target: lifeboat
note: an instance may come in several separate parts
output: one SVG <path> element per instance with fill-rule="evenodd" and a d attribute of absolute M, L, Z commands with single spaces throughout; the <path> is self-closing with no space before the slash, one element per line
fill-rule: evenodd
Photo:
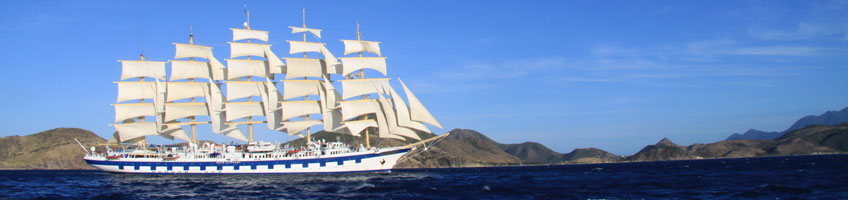
<path fill-rule="evenodd" d="M 105 158 L 110 159 L 118 159 L 124 157 L 121 155 L 111 155 L 113 156 L 108 156 Z"/>
<path fill-rule="evenodd" d="M 299 149 L 293 149 L 295 150 L 290 150 L 286 153 L 291 154 L 297 153 L 301 150 Z"/>

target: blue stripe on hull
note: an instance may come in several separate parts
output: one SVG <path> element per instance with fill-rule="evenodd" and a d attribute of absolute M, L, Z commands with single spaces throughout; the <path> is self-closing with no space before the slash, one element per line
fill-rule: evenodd
<path fill-rule="evenodd" d="M 380 169 L 376 170 L 372 170 L 352 171 L 346 171 L 324 172 L 284 172 L 250 173 L 245 173 L 239 172 L 229 173 L 184 173 L 162 172 L 135 172 L 131 173 L 121 172 L 110 172 L 108 173 L 123 174 L 140 174 L 161 175 L 173 175 L 177 174 L 194 175 L 202 175 L 206 174 L 215 175 L 228 174 L 226 175 L 232 174 L 236 175 L 241 174 L 255 174 L 259 175 L 266 174 L 332 174 L 355 173 L 362 173 L 385 172 L 391 172 L 391 169 Z"/>
<path fill-rule="evenodd" d="M 388 155 L 407 152 L 411 149 L 401 149 L 377 154 L 370 154 L 328 158 L 320 158 L 304 159 L 286 160 L 258 161 L 237 161 L 215 162 L 189 162 L 159 161 L 154 162 L 146 161 L 126 161 L 94 160 L 84 160 L 90 165 L 99 165 L 116 166 L 122 170 L 127 167 L 131 167 L 135 170 L 139 170 L 141 166 L 150 167 L 165 167 L 169 170 L 179 167 L 186 171 L 190 166 L 195 166 L 200 167 L 200 170 L 206 170 L 206 168 L 216 168 L 221 171 L 224 166 L 232 166 L 235 170 L 239 170 L 239 166 L 250 166 L 251 169 L 256 169 L 257 166 L 266 166 L 270 169 L 274 169 L 274 165 L 284 165 L 285 168 L 291 168 L 292 165 L 301 165 L 305 167 L 312 163 L 316 163 L 323 167 L 329 162 L 335 162 L 342 165 L 346 161 L 353 161 L 359 164 L 364 159 Z"/>

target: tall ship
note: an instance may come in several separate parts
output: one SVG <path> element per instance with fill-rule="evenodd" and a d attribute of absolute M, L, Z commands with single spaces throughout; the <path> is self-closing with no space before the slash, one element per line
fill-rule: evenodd
<path fill-rule="evenodd" d="M 450 133 L 435 137 L 425 124 L 442 127 L 399 77 L 406 102 L 390 84 L 392 80 L 387 77 L 386 57 L 382 57 L 379 42 L 362 40 L 357 21 L 356 39 L 343 39 L 344 57 L 336 57 L 320 40 L 322 30 L 306 26 L 305 13 L 303 25 L 289 27 L 296 36 L 302 36 L 302 40 L 288 40 L 290 57 L 279 58 L 271 49 L 268 31 L 250 29 L 249 12 L 245 9 L 247 19 L 242 28 L 231 28 L 233 39 L 229 43 L 230 57 L 222 62 L 213 55 L 212 47 L 194 44 L 194 34 L 189 34 L 188 43 L 174 43 L 175 51 L 174 60 L 164 61 L 145 60 L 143 52 L 139 60 L 120 60 L 122 71 L 118 86 L 114 125 L 116 132 L 105 147 L 82 147 L 88 152 L 84 158 L 87 163 L 103 171 L 122 173 L 320 173 L 383 172 L 390 171 L 401 158 L 423 145 L 436 142 Z M 271 143 L 254 139 L 254 128 L 266 128 L 281 136 L 305 138 L 301 145 Z M 239 144 L 198 143 L 197 126 L 211 126 L 211 132 L 244 142 Z M 312 136 L 312 131 L 318 129 L 331 133 L 354 136 L 365 143 L 356 146 L 339 141 L 316 140 Z M 371 137 L 406 141 L 407 145 L 379 148 L 371 145 Z M 186 141 L 181 145 L 149 145 L 146 137 L 160 137 Z"/>

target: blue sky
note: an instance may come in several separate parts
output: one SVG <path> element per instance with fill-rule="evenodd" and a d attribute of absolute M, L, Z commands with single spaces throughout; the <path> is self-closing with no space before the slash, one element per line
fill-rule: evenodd
<path fill-rule="evenodd" d="M 3 129 L 0 136 L 25 135 L 57 127 L 77 127 L 91 130 L 103 137 L 110 136 L 117 90 L 114 82 L 120 77 L 120 65 L 116 60 L 137 59 L 142 47 L 148 60 L 173 60 L 173 42 L 186 43 L 190 25 L 198 44 L 213 46 L 215 54 L 221 60 L 229 56 L 227 42 L 232 39 L 229 28 L 240 28 L 244 19 L 242 4 L 249 5 L 252 28 L 270 31 L 272 48 L 280 56 L 288 57 L 286 40 L 299 40 L 287 27 L 301 25 L 301 9 L 306 8 L 308 26 L 323 29 L 323 42 L 339 56 L 344 48 L 338 39 L 355 39 L 355 22 L 360 20 L 364 39 L 380 41 L 384 56 L 388 57 L 389 77 L 401 77 L 440 121 L 447 131 L 454 128 L 475 129 L 502 143 L 537 141 L 559 152 L 568 152 L 575 148 L 596 147 L 627 156 L 666 137 L 679 144 L 714 142 L 750 128 L 780 132 L 800 117 L 848 107 L 848 1 L 390 1 L 320 1 L 298 2 L 234 1 L 208 3 L 204 1 L 158 1 L 141 3 L 133 1 L 10 1 L 0 8 L 0 64 L 5 76 L 0 81 Z M 291 139 L 260 131 L 257 138 L 284 141 Z M 200 131 L 201 136 L 217 140 L 224 139 L 209 133 L 208 128 Z"/>

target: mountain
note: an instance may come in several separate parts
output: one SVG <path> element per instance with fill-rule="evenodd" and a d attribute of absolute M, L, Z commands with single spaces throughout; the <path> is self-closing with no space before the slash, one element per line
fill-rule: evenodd
<path fill-rule="evenodd" d="M 848 107 L 847 107 L 839 111 L 828 111 L 820 115 L 812 115 L 806 116 L 798 120 L 787 129 L 781 132 L 768 132 L 752 129 L 749 130 L 743 134 L 735 133 L 728 137 L 726 140 L 768 140 L 775 139 L 786 133 L 812 125 L 837 125 L 843 123 L 848 122 Z"/>
<path fill-rule="evenodd" d="M 449 132 L 452 134 L 446 137 L 435 145 L 428 147 L 428 151 L 412 156 L 408 159 L 402 161 L 395 167 L 404 168 L 433 167 L 469 167 L 492 166 L 514 164 L 525 162 L 523 160 L 504 151 L 500 148 L 498 143 L 490 139 L 484 135 L 473 130 L 465 129 L 454 129 Z"/>
<path fill-rule="evenodd" d="M 693 158 L 685 148 L 672 142 L 668 138 L 664 138 L 654 145 L 648 145 L 632 156 L 629 157 L 625 160 L 632 161 L 648 161 L 671 160 L 676 160 L 691 159 Z"/>
<path fill-rule="evenodd" d="M 606 163 L 622 161 L 624 157 L 616 155 L 600 149 L 594 148 L 578 148 L 569 153 L 563 155 L 561 159 L 563 163 Z"/>
<path fill-rule="evenodd" d="M 0 138 L 0 169 L 95 169 L 83 161 L 82 157 L 85 155 L 85 151 L 74 141 L 74 137 L 78 139 L 84 144 L 89 145 L 106 143 L 106 141 L 90 131 L 76 128 L 57 128 L 25 136 L 9 136 Z"/>
<path fill-rule="evenodd" d="M 627 159 L 631 161 L 646 161 L 667 160 L 701 158 L 720 158 L 766 156 L 815 154 L 824 153 L 844 153 L 848 152 L 848 122 L 834 126 L 820 125 L 813 125 L 800 129 L 788 132 L 776 139 L 770 140 L 728 140 L 705 144 L 694 144 L 690 146 L 680 146 L 672 143 L 665 138 L 656 145 L 652 145 L 646 146 L 643 150 Z"/>
<path fill-rule="evenodd" d="M 531 142 L 516 144 L 501 144 L 476 131 L 467 129 L 453 129 L 451 134 L 434 145 L 426 147 L 427 151 L 414 151 L 400 161 L 396 167 L 401 168 L 469 167 L 513 165 L 526 163 L 537 164 L 554 164 L 628 162 L 691 159 L 813 154 L 824 153 L 848 153 L 848 122 L 836 126 L 814 125 L 788 132 L 778 138 L 771 140 L 727 140 L 713 143 L 682 146 L 664 138 L 655 144 L 646 146 L 632 156 L 620 156 L 595 148 L 579 148 L 565 154 L 553 151 L 539 143 Z M 87 130 L 75 128 L 58 128 L 26 136 L 10 136 L 0 138 L 0 169 L 93 169 L 81 160 L 85 153 L 73 139 L 78 138 L 84 145 L 91 145 L 105 143 L 104 139 Z M 340 141 L 356 146 L 361 145 L 361 137 L 320 131 L 311 136 L 317 140 Z M 416 140 L 383 139 L 372 136 L 371 144 L 376 147 L 399 146 L 416 142 Z M 301 138 L 283 145 L 301 146 L 306 140 Z M 429 133 L 418 133 L 421 138 L 429 138 L 437 136 Z M 426 148 L 419 145 L 418 150 Z"/>
<path fill-rule="evenodd" d="M 811 116 L 806 116 L 798 120 L 788 129 L 783 131 L 784 133 L 796 130 L 812 125 L 836 125 L 848 122 L 848 106 L 840 111 L 828 111 L 820 115 L 816 116 L 810 115 Z"/>
<path fill-rule="evenodd" d="M 781 133 L 782 132 L 767 132 L 754 129 L 750 129 L 743 134 L 735 133 L 728 137 L 726 140 L 768 140 L 780 137 Z"/>
<path fill-rule="evenodd" d="M 562 161 L 562 154 L 554 151 L 539 143 L 535 142 L 526 142 L 518 144 L 503 144 L 497 143 L 498 147 L 507 153 L 517 157 L 525 162 L 534 163 L 558 163 Z"/>

